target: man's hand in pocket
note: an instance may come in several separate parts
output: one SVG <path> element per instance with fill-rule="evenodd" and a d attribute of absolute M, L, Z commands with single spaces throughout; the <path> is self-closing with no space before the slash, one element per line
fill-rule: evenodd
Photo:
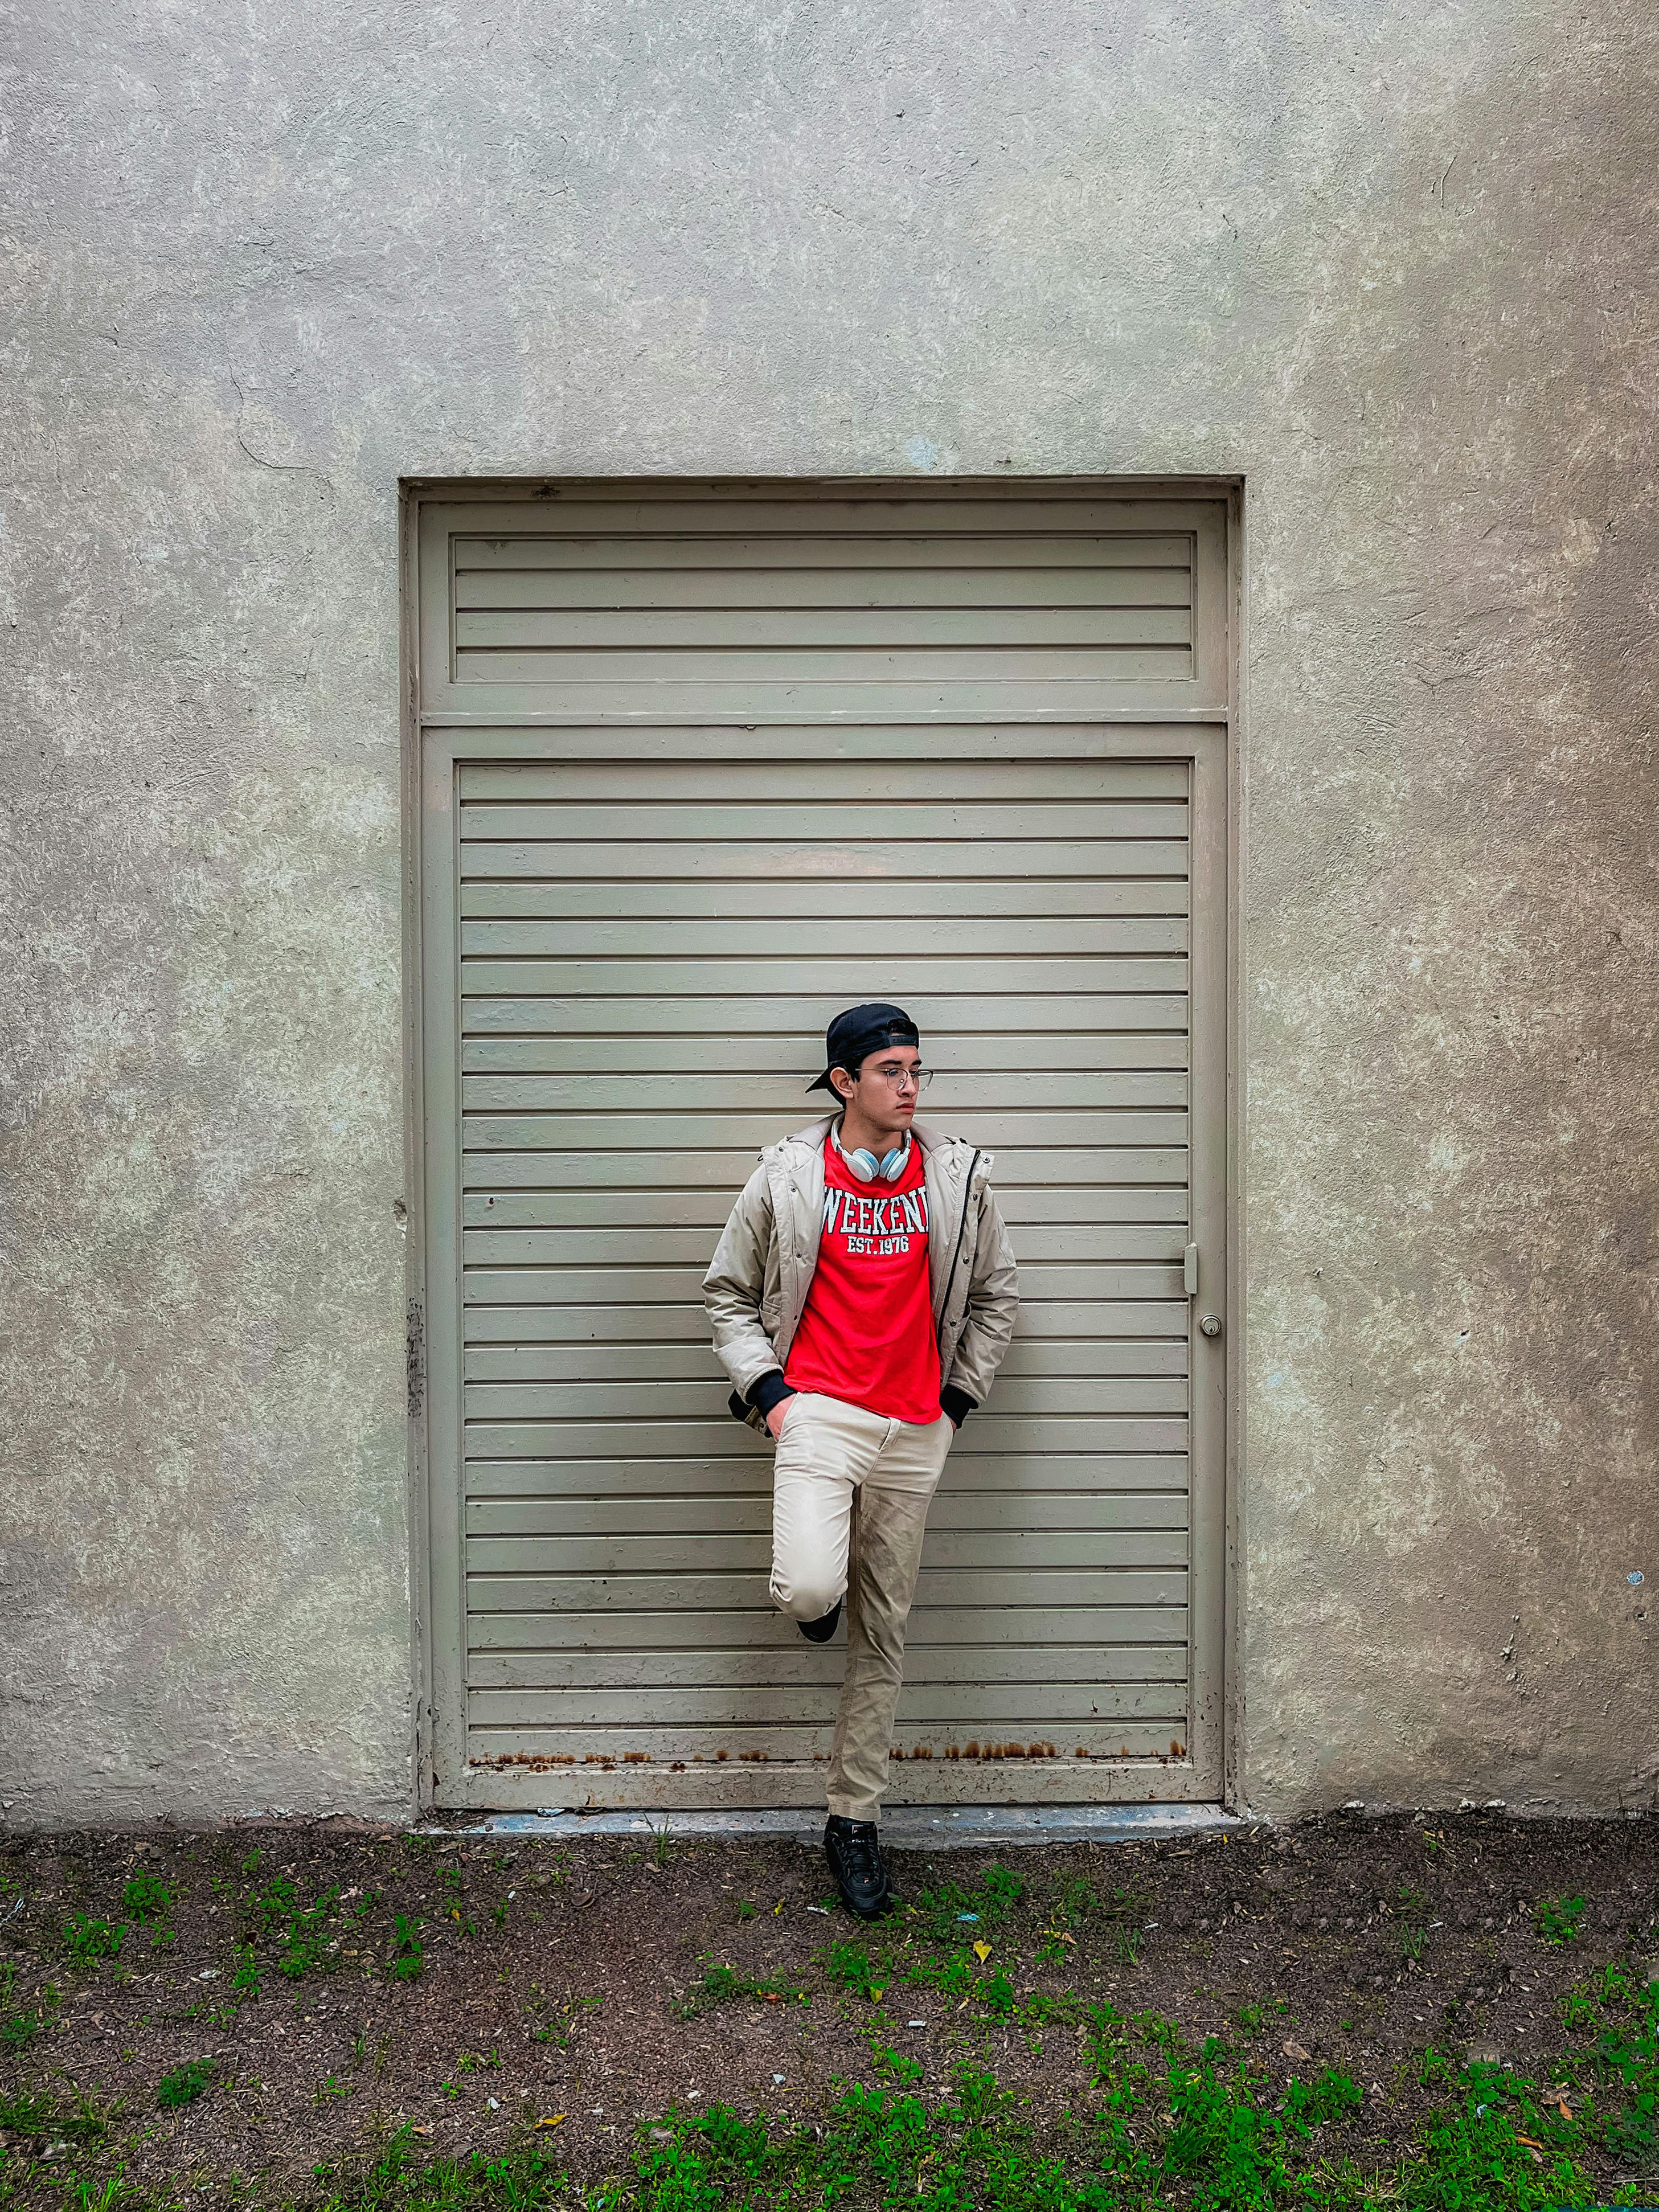
<path fill-rule="evenodd" d="M 796 1393 L 778 1401 L 768 1413 L 765 1417 L 769 1430 L 775 1441 L 780 1437 L 786 1415 Z"/>

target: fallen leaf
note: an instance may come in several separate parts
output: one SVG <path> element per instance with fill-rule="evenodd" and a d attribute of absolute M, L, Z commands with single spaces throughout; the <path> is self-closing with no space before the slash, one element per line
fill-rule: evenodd
<path fill-rule="evenodd" d="M 1075 1937 L 1069 1932 L 1055 1928 L 1049 1928 L 1042 1932 L 1048 1939 L 1075 1947 Z"/>
<path fill-rule="evenodd" d="M 1520 2142 L 1536 2151 L 1541 2151 L 1545 2147 L 1542 2143 L 1517 2131 L 1516 2139 Z"/>
<path fill-rule="evenodd" d="M 538 2118 L 535 2124 L 537 2130 L 552 2130 L 563 2123 L 566 2116 L 562 2113 L 557 2115 Z"/>
<path fill-rule="evenodd" d="M 1312 2055 L 1294 2039 L 1285 2039 L 1281 2046 L 1284 2055 L 1296 2061 L 1310 2062 Z"/>
<path fill-rule="evenodd" d="M 982 1963 L 988 1960 L 993 1947 L 982 1940 L 975 1942 L 972 1948 L 975 1954 Z"/>
<path fill-rule="evenodd" d="M 430 2124 L 411 2124 L 410 2131 L 413 2135 L 420 2136 L 430 2136 L 433 2131 Z"/>
<path fill-rule="evenodd" d="M 872 1986 L 869 1990 L 870 1998 L 873 2001 L 879 2001 L 884 1994 L 884 1985 L 881 1987 Z"/>
<path fill-rule="evenodd" d="M 1557 2108 L 1565 2118 L 1571 2122 L 1573 2118 L 1573 2115 L 1566 2101 L 1563 2099 L 1557 2100 Z"/>

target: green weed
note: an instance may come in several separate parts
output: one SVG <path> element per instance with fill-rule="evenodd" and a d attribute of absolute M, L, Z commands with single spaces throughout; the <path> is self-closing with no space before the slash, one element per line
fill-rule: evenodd
<path fill-rule="evenodd" d="M 422 1972 L 425 1962 L 419 1915 L 407 1916 L 402 1913 L 395 1913 L 389 1972 L 393 1978 L 405 1980 L 417 1977 Z"/>
<path fill-rule="evenodd" d="M 140 1870 L 129 1879 L 123 1891 L 122 1909 L 132 1921 L 143 1923 L 163 1922 L 170 1918 L 174 1900 L 173 1893 L 158 1876 L 147 1870 Z"/>
<path fill-rule="evenodd" d="M 972 1995 L 975 1982 L 972 1954 L 963 1950 L 942 1960 L 923 1958 L 908 1960 L 903 1966 L 904 1979 L 937 1991 L 946 1999 L 958 2002 Z"/>
<path fill-rule="evenodd" d="M 1136 2017 L 1133 2024 L 1135 2031 L 1150 2049 L 1163 2054 L 1168 2060 L 1183 2057 L 1188 2048 L 1187 2039 L 1177 2023 L 1156 2014 L 1144 2012 Z"/>
<path fill-rule="evenodd" d="M 574 1999 L 561 2008 L 557 2021 L 532 2030 L 532 2040 L 539 2043 L 555 2042 L 561 2048 L 568 2048 L 585 2014 L 599 2008 L 604 2001 L 599 1995 Z M 530 2009 L 546 2010 L 546 1999 L 538 1999 Z"/>
<path fill-rule="evenodd" d="M 1144 1894 L 1130 1887 L 1118 1887 L 1109 1898 L 1101 1898 L 1085 1878 L 1072 1875 L 1060 1883 L 1054 1920 L 1038 1954 L 1045 1963 L 1056 1963 L 1078 1947 L 1073 1932 L 1091 1920 L 1105 1923 L 1097 1940 L 1101 1955 L 1107 1962 L 1129 1967 L 1138 1965 L 1146 1942 L 1143 1923 L 1149 1902 Z"/>
<path fill-rule="evenodd" d="M 997 2015 L 1007 2015 L 1017 2009 L 1018 1999 L 1014 1988 L 1006 1973 L 1000 1972 L 981 1979 L 978 1990 L 980 2000 L 987 2010 Z"/>
<path fill-rule="evenodd" d="M 1585 1899 L 1581 1896 L 1541 1900 L 1533 1907 L 1533 1918 L 1536 1930 L 1542 1940 L 1557 1947 L 1578 1941 L 1581 1932 L 1580 1923 L 1585 1907 Z"/>
<path fill-rule="evenodd" d="M 179 2065 L 162 2075 L 157 2086 L 156 2103 L 161 2108 L 176 2108 L 190 2104 L 204 2094 L 213 2079 L 216 2066 L 211 2057 L 203 2057 Z"/>
<path fill-rule="evenodd" d="M 1108 1939 L 1107 1947 L 1108 1954 L 1117 1963 L 1131 1967 L 1138 1964 L 1144 1944 L 1144 1933 L 1138 1926 L 1121 1924 L 1113 1928 Z"/>
<path fill-rule="evenodd" d="M 853 1994 L 875 2000 L 881 1996 L 889 1978 L 884 1972 L 879 1979 L 866 1948 L 846 1942 L 834 1942 L 828 1947 L 823 1960 L 825 1970 L 833 1983 Z"/>
<path fill-rule="evenodd" d="M 1293 2078 L 1286 2091 L 1284 2104 L 1285 2124 L 1293 2132 L 1306 2136 L 1325 2124 L 1347 2117 L 1363 2107 L 1364 2090 L 1349 2075 L 1327 2067 L 1309 2085 Z"/>
<path fill-rule="evenodd" d="M 62 1938 L 64 1949 L 76 1964 L 90 1964 L 105 1958 L 118 1957 L 126 1931 L 125 1923 L 115 1923 L 80 1912 L 70 1912 L 63 1925 Z"/>
<path fill-rule="evenodd" d="M 1073 1875 L 1065 1877 L 1059 1885 L 1057 1897 L 1060 1910 L 1070 1922 L 1077 1923 L 1099 1909 L 1099 1901 L 1091 1884 L 1085 1877 Z"/>
<path fill-rule="evenodd" d="M 922 2079 L 925 2069 L 920 2062 L 884 2045 L 871 2043 L 870 2054 L 873 2063 L 883 2072 L 901 2082 Z"/>

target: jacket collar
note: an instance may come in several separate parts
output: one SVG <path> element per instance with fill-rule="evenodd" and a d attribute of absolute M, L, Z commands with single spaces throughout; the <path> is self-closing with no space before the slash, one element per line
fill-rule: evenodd
<path fill-rule="evenodd" d="M 821 1154 L 829 1133 L 837 1116 L 822 1117 L 762 1150 L 760 1159 L 793 1167 L 802 1164 L 806 1156 Z M 965 1156 L 973 1150 L 963 1138 L 919 1121 L 913 1121 L 911 1133 L 925 1158 L 937 1152 L 941 1155 L 941 1164 L 955 1149 Z"/>
<path fill-rule="evenodd" d="M 802 1164 L 807 1157 L 821 1152 L 835 1117 L 828 1115 L 763 1148 L 759 1156 L 763 1162 L 777 1163 L 793 1167 Z"/>

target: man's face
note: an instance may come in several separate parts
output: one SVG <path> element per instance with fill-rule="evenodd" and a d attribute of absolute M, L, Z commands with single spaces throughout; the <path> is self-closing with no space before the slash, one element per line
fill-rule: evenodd
<path fill-rule="evenodd" d="M 843 1070 L 835 1070 L 831 1079 L 843 1099 L 880 1133 L 897 1142 L 911 1127 L 919 1093 L 915 1082 L 903 1079 L 923 1064 L 921 1051 L 914 1046 L 889 1046 L 864 1058 L 855 1079 Z"/>

